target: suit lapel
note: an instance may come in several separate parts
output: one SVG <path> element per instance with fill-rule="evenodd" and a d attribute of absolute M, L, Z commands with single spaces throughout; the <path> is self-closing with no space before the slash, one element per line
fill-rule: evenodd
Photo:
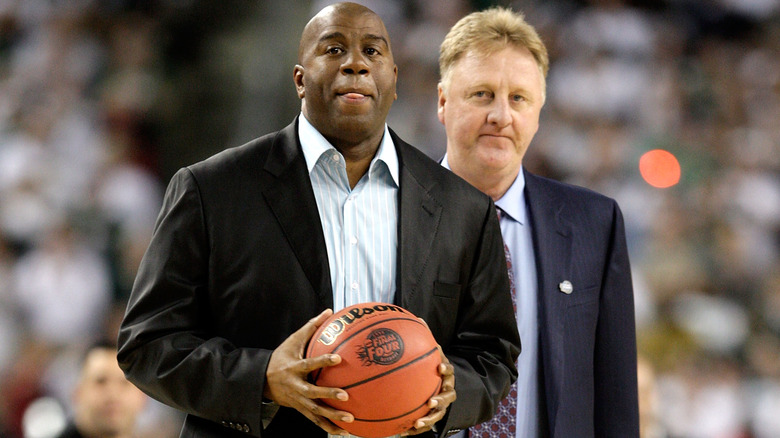
<path fill-rule="evenodd" d="M 555 191 L 549 189 L 543 180 L 525 171 L 526 184 L 525 193 L 528 203 L 538 280 L 538 299 L 540 336 L 541 368 L 544 373 L 544 391 L 550 423 L 554 425 L 557 408 L 564 382 L 565 369 L 564 340 L 565 335 L 564 322 L 567 295 L 560 291 L 559 283 L 570 278 L 571 270 L 571 226 L 564 218 L 565 214 L 564 206 Z"/>
<path fill-rule="evenodd" d="M 426 296 L 419 293 L 419 282 L 431 253 L 437 234 L 443 208 L 430 194 L 430 188 L 423 171 L 416 166 L 410 146 L 401 140 L 391 131 L 399 158 L 400 169 L 398 250 L 397 257 L 398 274 L 397 281 L 396 303 L 416 313 L 423 311 Z"/>
<path fill-rule="evenodd" d="M 296 121 L 277 133 L 263 169 L 270 176 L 263 190 L 263 195 L 277 219 L 301 266 L 324 308 L 333 306 L 333 299 L 327 252 L 318 211 L 306 165 L 298 140 Z"/>

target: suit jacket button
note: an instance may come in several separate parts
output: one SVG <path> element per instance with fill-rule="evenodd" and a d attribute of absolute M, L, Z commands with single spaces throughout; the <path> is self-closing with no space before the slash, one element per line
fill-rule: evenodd
<path fill-rule="evenodd" d="M 248 425 L 246 424 L 243 425 L 243 430 L 245 433 L 249 433 L 250 431 L 250 429 Z"/>
<path fill-rule="evenodd" d="M 227 422 L 223 420 L 224 421 L 221 421 L 222 426 L 227 427 L 228 427 L 228 426 Z"/>

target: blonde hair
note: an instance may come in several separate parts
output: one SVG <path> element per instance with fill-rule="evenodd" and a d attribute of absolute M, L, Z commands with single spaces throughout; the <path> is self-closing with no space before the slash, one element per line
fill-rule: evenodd
<path fill-rule="evenodd" d="M 462 18 L 451 28 L 441 45 L 439 58 L 440 76 L 440 84 L 445 91 L 449 81 L 452 68 L 458 59 L 466 53 L 473 50 L 478 51 L 486 56 L 497 52 L 508 46 L 528 49 L 534 58 L 542 74 L 542 84 L 543 96 L 546 87 L 545 80 L 549 67 L 549 61 L 546 47 L 533 26 L 526 22 L 523 14 L 501 7 L 495 7 L 479 12 L 472 13 Z"/>

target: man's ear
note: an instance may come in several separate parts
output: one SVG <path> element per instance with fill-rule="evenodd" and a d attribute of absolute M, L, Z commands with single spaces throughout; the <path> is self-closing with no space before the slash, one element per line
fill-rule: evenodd
<path fill-rule="evenodd" d="M 442 124 L 446 125 L 445 120 L 445 110 L 444 112 L 447 97 L 442 85 L 441 82 L 438 85 L 438 95 L 437 110 L 437 114 L 438 118 Z"/>
<path fill-rule="evenodd" d="M 398 97 L 397 92 L 397 86 L 396 88 L 397 83 L 397 79 L 398 69 L 397 65 L 394 65 L 394 89 L 396 90 L 394 93 L 394 100 L 397 100 Z"/>
<path fill-rule="evenodd" d="M 304 70 L 303 66 L 299 65 L 295 65 L 293 73 L 293 78 L 296 88 L 297 93 L 299 98 L 302 99 L 305 97 L 304 76 Z"/>

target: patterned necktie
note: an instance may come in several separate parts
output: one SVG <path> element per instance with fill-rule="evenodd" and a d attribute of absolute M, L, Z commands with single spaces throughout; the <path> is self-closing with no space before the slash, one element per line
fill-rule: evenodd
<path fill-rule="evenodd" d="M 516 415 L 517 393 L 517 381 L 511 385 L 509 393 L 499 404 L 497 412 L 491 419 L 486 422 L 474 426 L 469 429 L 470 437 L 487 438 L 514 438 L 516 434 Z M 504 248 L 510 285 L 511 295 L 514 310 L 516 315 L 516 293 L 513 276 L 511 256 L 508 247 L 504 243 Z M 501 210 L 495 207 L 500 220 L 501 214 Z"/>

